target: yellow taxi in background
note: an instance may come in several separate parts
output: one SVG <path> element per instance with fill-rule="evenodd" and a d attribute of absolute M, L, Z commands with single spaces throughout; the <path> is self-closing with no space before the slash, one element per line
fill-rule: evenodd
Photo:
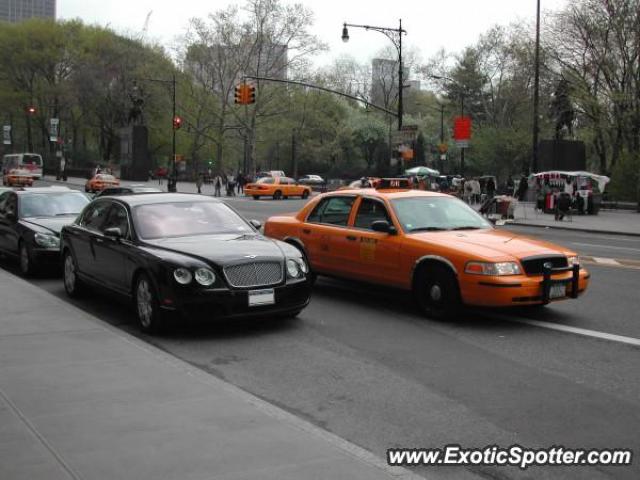
<path fill-rule="evenodd" d="M 407 179 L 382 179 L 376 188 L 342 190 L 320 195 L 309 202 L 296 214 L 275 216 L 268 219 L 264 228 L 265 235 L 288 242 L 298 247 L 306 257 L 314 273 L 386 285 L 412 291 L 423 312 L 437 318 L 450 315 L 461 305 L 494 307 L 540 305 L 577 297 L 587 290 L 590 275 L 580 264 L 577 254 L 572 250 L 543 241 L 532 239 L 504 230 L 498 230 L 464 202 L 450 195 L 410 189 Z"/>
<path fill-rule="evenodd" d="M 99 192 L 109 187 L 116 187 L 120 185 L 120 181 L 114 176 L 109 174 L 97 174 L 87 181 L 85 185 L 85 192 L 92 193 Z"/>
<path fill-rule="evenodd" d="M 251 196 L 256 200 L 263 196 L 271 196 L 274 200 L 285 199 L 289 197 L 298 196 L 304 199 L 308 198 L 312 191 L 311 187 L 299 184 L 292 178 L 281 176 L 267 177 L 261 178 L 255 182 L 247 184 L 244 188 L 245 195 Z"/>

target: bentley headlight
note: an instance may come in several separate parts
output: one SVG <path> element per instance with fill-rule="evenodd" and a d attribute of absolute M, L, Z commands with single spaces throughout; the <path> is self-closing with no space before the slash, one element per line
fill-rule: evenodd
<path fill-rule="evenodd" d="M 580 265 L 580 261 L 579 256 L 569 256 L 568 258 L 567 256 L 568 264 L 569 266 Z"/>
<path fill-rule="evenodd" d="M 203 286 L 210 286 L 215 282 L 216 278 L 215 274 L 210 270 L 206 268 L 200 268 L 195 271 L 194 277 L 197 283 Z"/>
<path fill-rule="evenodd" d="M 487 262 L 477 262 L 473 261 L 467 263 L 465 269 L 465 273 L 472 274 L 495 276 L 518 275 L 522 273 L 519 265 L 517 262 L 499 262 L 495 263 Z"/>
<path fill-rule="evenodd" d="M 184 268 L 176 268 L 173 274 L 175 279 L 177 283 L 184 285 L 188 284 L 192 281 L 193 277 L 192 273 L 188 269 Z"/>
<path fill-rule="evenodd" d="M 303 274 L 307 274 L 309 270 L 309 269 L 307 264 L 303 258 L 299 258 L 297 259 L 301 270 Z"/>
<path fill-rule="evenodd" d="M 60 240 L 56 235 L 52 234 L 36 233 L 34 237 L 35 242 L 38 246 L 48 248 L 59 248 L 60 244 Z"/>
<path fill-rule="evenodd" d="M 286 264 L 288 276 L 292 278 L 298 278 L 300 277 L 302 273 L 301 268 L 299 264 L 296 260 L 292 259 L 287 259 Z"/>

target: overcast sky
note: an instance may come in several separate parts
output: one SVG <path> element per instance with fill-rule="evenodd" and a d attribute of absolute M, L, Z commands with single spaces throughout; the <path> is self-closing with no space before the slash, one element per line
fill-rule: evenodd
<path fill-rule="evenodd" d="M 381 33 L 350 29 L 351 40 L 345 44 L 340 39 L 343 22 L 390 27 L 398 27 L 398 20 L 402 18 L 404 28 L 408 33 L 403 41 L 410 46 L 417 47 L 424 60 L 442 48 L 455 52 L 474 43 L 480 34 L 496 24 L 506 25 L 517 19 L 531 19 L 535 17 L 536 0 L 386 0 L 300 0 L 315 13 L 315 23 L 312 32 L 329 45 L 330 51 L 314 60 L 317 66 L 327 64 L 335 57 L 342 54 L 350 54 L 362 61 L 369 61 L 376 52 L 391 43 Z M 147 15 L 151 12 L 148 27 L 148 36 L 170 47 L 177 37 L 185 32 L 190 18 L 204 16 L 231 3 L 242 3 L 220 0 L 58 0 L 58 18 L 80 18 L 86 22 L 109 26 L 117 31 L 136 33 L 141 33 Z M 566 0 L 542 0 L 542 8 L 552 10 L 560 8 Z"/>

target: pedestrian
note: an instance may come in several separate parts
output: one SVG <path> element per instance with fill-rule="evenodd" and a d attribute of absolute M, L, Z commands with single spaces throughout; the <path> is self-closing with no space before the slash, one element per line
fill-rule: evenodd
<path fill-rule="evenodd" d="M 217 175 L 214 181 L 214 196 L 219 197 L 221 196 L 222 179 L 221 179 L 220 175 Z"/>
<path fill-rule="evenodd" d="M 199 194 L 203 193 L 201 191 L 203 184 L 203 176 L 201 173 L 197 175 L 196 184 L 197 189 L 197 193 Z"/>
<path fill-rule="evenodd" d="M 227 177 L 227 196 L 234 196 L 235 194 L 235 179 L 233 175 L 234 174 L 228 174 Z"/>
<path fill-rule="evenodd" d="M 486 189 L 487 193 L 487 197 L 490 199 L 494 197 L 495 191 L 496 189 L 496 185 L 492 177 L 487 181 Z"/>

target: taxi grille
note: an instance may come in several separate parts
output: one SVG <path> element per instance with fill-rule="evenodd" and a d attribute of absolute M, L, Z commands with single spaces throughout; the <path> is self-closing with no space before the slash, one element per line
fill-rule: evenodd
<path fill-rule="evenodd" d="M 273 285 L 282 281 L 283 275 L 283 269 L 281 263 L 276 261 L 272 262 L 257 262 L 245 264 L 229 266 L 224 268 L 224 274 L 229 284 L 234 287 L 252 287 Z"/>
<path fill-rule="evenodd" d="M 544 270 L 544 264 L 548 262 L 552 264 L 552 268 L 563 268 L 568 266 L 568 262 L 566 257 L 560 255 L 558 256 L 532 257 L 521 259 L 522 265 L 527 275 L 542 275 Z"/>

